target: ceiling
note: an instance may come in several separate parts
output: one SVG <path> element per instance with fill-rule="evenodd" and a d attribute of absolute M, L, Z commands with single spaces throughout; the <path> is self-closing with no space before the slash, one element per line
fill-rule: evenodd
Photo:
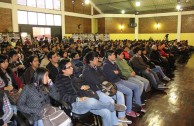
<path fill-rule="evenodd" d="M 181 11 L 185 11 L 194 10 L 194 0 L 92 0 L 93 2 L 103 13 L 108 14 L 120 14 L 121 12 L 121 10 L 125 10 L 125 14 L 143 14 L 158 13 L 173 12 L 177 12 L 177 11 L 176 7 L 178 2 L 180 3 L 182 9 L 184 9 Z M 140 1 L 141 4 L 140 7 L 136 7 L 136 1 Z"/>

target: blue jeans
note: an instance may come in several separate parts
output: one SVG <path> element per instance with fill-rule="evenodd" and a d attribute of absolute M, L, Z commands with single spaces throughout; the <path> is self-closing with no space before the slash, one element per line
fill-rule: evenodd
<path fill-rule="evenodd" d="M 43 121 L 41 120 L 36 121 L 34 122 L 34 126 L 44 126 Z"/>
<path fill-rule="evenodd" d="M 96 92 L 98 95 L 100 99 L 98 100 L 105 103 L 110 102 L 113 104 L 115 103 L 113 99 L 111 97 L 100 91 L 96 91 Z M 111 113 L 111 117 L 112 125 L 108 125 L 110 126 L 114 125 L 118 125 L 119 122 L 117 116 L 116 117 L 116 112 L 114 111 L 112 112 Z"/>
<path fill-rule="evenodd" d="M 151 69 L 155 72 L 161 73 L 159 74 L 164 78 L 166 76 L 162 70 L 161 67 L 156 65 L 155 68 L 153 68 Z"/>
<path fill-rule="evenodd" d="M 158 84 L 162 83 L 161 82 L 158 77 L 156 73 L 152 70 L 147 71 L 149 70 L 146 70 L 142 71 L 142 74 L 146 76 L 147 79 L 151 82 L 152 86 L 156 89 L 158 89 Z"/>
<path fill-rule="evenodd" d="M 132 106 L 132 100 L 133 92 L 131 91 L 134 91 L 134 95 L 136 104 L 141 105 L 140 90 L 138 85 L 128 81 L 124 80 L 120 80 L 120 81 L 115 83 L 117 87 L 118 91 L 119 91 L 126 95 L 126 99 L 125 102 L 126 100 L 127 112 L 126 110 L 127 114 L 129 112 L 131 112 Z"/>
<path fill-rule="evenodd" d="M 84 101 L 81 101 L 72 103 L 72 112 L 79 114 L 83 114 L 88 112 L 89 111 L 97 115 L 100 115 L 102 117 L 103 125 L 106 126 L 111 126 L 112 124 L 111 112 L 114 111 L 114 104 L 113 104 L 110 102 L 104 103 L 94 98 L 89 98 Z"/>
<path fill-rule="evenodd" d="M 125 105 L 125 99 L 123 93 L 119 91 L 117 91 L 116 95 L 112 96 L 113 99 L 117 101 L 116 102 L 117 104 L 121 104 Z M 124 118 L 126 115 L 125 111 L 121 112 L 118 112 L 118 117 L 120 118 Z"/>
<path fill-rule="evenodd" d="M 144 88 L 144 91 L 146 91 L 149 85 L 149 81 L 146 79 L 140 76 L 137 75 L 133 77 L 130 77 L 127 79 L 134 83 L 140 85 L 141 85 L 140 87 L 141 95 L 142 93 Z M 142 87 L 143 85 L 143 89 Z"/>

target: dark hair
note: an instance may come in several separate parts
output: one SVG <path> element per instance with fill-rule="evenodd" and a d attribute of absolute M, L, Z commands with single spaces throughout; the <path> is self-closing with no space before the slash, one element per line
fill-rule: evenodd
<path fill-rule="evenodd" d="M 80 55 L 76 52 L 74 53 L 72 53 L 71 56 L 72 59 L 76 57 L 74 56 L 78 55 L 76 54 Z"/>
<path fill-rule="evenodd" d="M 17 55 L 18 54 L 15 50 L 11 50 L 8 54 L 9 58 L 12 58 L 14 56 L 12 55 Z"/>
<path fill-rule="evenodd" d="M 133 50 L 134 54 L 138 53 L 139 50 L 142 50 L 138 47 L 135 47 Z"/>
<path fill-rule="evenodd" d="M 37 55 L 32 55 L 28 57 L 27 62 L 27 67 L 31 66 L 30 62 L 31 64 L 35 58 L 39 58 L 38 57 Z"/>
<path fill-rule="evenodd" d="M 8 60 L 7 56 L 0 54 L 0 63 L 3 63 L 7 58 Z"/>
<path fill-rule="evenodd" d="M 98 54 L 92 51 L 90 52 L 88 52 L 85 56 L 85 58 L 84 58 L 87 64 L 90 64 L 90 60 L 91 61 L 95 58 L 93 57 L 98 57 Z"/>
<path fill-rule="evenodd" d="M 0 76 L 3 81 L 4 81 L 6 87 L 8 84 L 8 79 L 6 75 L 2 70 L 0 67 Z M 4 61 L 9 58 L 6 57 L 8 56 L 2 55 L 0 54 L 0 63 L 6 62 Z M 14 82 L 14 81 L 11 75 L 12 71 L 8 68 L 7 67 L 6 71 L 11 78 L 12 82 Z M 15 87 L 14 83 L 13 86 Z"/>
<path fill-rule="evenodd" d="M 118 54 L 119 56 L 122 52 L 123 54 L 123 49 L 117 49 L 115 52 L 116 58 Z"/>
<path fill-rule="evenodd" d="M 44 46 L 43 44 L 42 49 L 47 48 L 48 48 L 45 44 Z"/>
<path fill-rule="evenodd" d="M 38 67 L 34 73 L 33 79 L 32 82 L 34 83 L 38 90 L 44 86 L 46 85 L 44 84 L 43 83 L 44 76 L 46 72 L 49 72 L 48 69 L 41 67 L 39 67 L 39 69 Z"/>
<path fill-rule="evenodd" d="M 112 50 L 108 50 L 107 52 L 106 50 L 106 54 L 105 57 L 108 58 L 108 56 L 109 56 L 115 52 Z"/>
<path fill-rule="evenodd" d="M 64 57 L 63 56 L 66 51 L 67 54 L 67 51 L 63 50 L 62 49 L 59 53 L 60 57 Z"/>
<path fill-rule="evenodd" d="M 52 59 L 52 56 L 56 54 L 54 51 L 50 51 L 47 55 L 48 60 L 49 59 Z"/>
<path fill-rule="evenodd" d="M 59 63 L 59 71 L 61 74 L 62 70 L 66 69 L 66 64 L 71 61 L 68 59 L 62 59 Z"/>
<path fill-rule="evenodd" d="M 142 47 L 141 51 L 145 51 L 147 49 L 143 48 Z"/>

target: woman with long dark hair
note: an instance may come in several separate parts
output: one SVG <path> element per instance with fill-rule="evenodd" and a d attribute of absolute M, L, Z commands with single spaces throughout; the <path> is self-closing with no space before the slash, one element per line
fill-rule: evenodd
<path fill-rule="evenodd" d="M 40 117 L 40 113 L 43 108 L 46 104 L 50 104 L 50 97 L 51 97 L 56 100 L 59 100 L 60 98 L 59 94 L 56 87 L 55 86 L 49 77 L 49 73 L 47 69 L 45 68 L 40 67 L 38 68 L 37 68 L 34 74 L 33 83 L 26 85 L 22 91 L 20 97 L 18 101 L 18 107 L 19 111 L 32 115 L 34 119 L 34 126 L 43 126 L 43 123 Z"/>

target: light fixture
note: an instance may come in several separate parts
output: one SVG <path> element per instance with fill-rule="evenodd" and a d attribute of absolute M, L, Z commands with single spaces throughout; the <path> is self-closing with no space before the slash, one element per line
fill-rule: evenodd
<path fill-rule="evenodd" d="M 160 25 L 159 23 L 155 23 L 157 24 L 155 25 L 157 30 L 159 29 Z"/>
<path fill-rule="evenodd" d="M 123 32 L 124 27 L 121 23 L 120 27 L 120 31 Z"/>
<path fill-rule="evenodd" d="M 178 4 L 176 7 L 177 10 L 179 11 L 181 9 L 181 5 Z"/>
<path fill-rule="evenodd" d="M 140 2 L 138 0 L 136 3 L 137 8 L 138 7 L 140 6 Z"/>
<path fill-rule="evenodd" d="M 122 10 L 121 13 L 124 14 L 125 12 L 125 10 Z"/>
<path fill-rule="evenodd" d="M 86 1 L 83 3 L 88 4 L 90 3 L 90 0 L 84 0 Z"/>

